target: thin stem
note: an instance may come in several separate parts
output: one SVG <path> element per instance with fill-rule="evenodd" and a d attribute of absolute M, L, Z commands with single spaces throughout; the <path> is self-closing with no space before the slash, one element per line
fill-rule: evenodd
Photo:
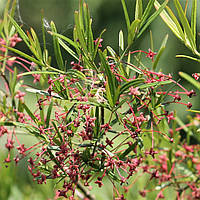
<path fill-rule="evenodd" d="M 89 193 L 89 191 L 85 189 L 82 185 L 83 184 L 77 183 L 77 187 L 84 195 L 84 196 L 90 200 L 95 200 L 95 197 Z"/>

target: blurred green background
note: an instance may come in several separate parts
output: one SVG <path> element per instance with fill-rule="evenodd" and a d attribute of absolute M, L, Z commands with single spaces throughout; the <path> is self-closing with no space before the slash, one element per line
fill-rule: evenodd
<path fill-rule="evenodd" d="M 48 24 L 52 20 L 55 22 L 58 32 L 69 37 L 72 37 L 73 25 L 73 13 L 75 9 L 78 9 L 79 0 L 19 0 L 15 19 L 19 24 L 23 24 L 23 28 L 26 29 L 33 27 L 40 38 L 42 37 L 41 24 L 41 10 L 44 10 L 44 17 L 46 21 L 46 27 L 48 31 Z M 199 71 L 200 64 L 193 61 L 182 58 L 175 58 L 176 54 L 183 54 L 192 56 L 192 53 L 179 41 L 175 37 L 161 19 L 158 17 L 151 25 L 148 30 L 143 34 L 141 38 L 132 45 L 132 50 L 138 50 L 136 49 L 147 50 L 150 48 L 150 36 L 149 31 L 151 30 L 153 34 L 154 44 L 154 51 L 158 50 L 166 34 L 169 34 L 169 37 L 166 49 L 159 63 L 159 66 L 164 72 L 173 74 L 176 79 L 180 78 L 177 73 L 179 70 L 191 74 Z M 4 164 L 2 166 L 2 159 L 5 157 L 1 147 L 0 151 L 1 162 L 0 167 L 0 200 L 13 200 L 36 199 L 40 200 L 47 199 L 53 199 L 54 193 L 53 194 L 54 188 L 52 181 L 45 185 L 37 185 L 32 183 L 32 179 L 26 169 L 26 161 L 21 162 L 17 168 L 11 165 L 8 169 Z M 118 34 L 121 28 L 126 35 L 126 25 L 120 0 L 87 0 L 93 20 L 94 35 L 97 38 L 101 31 L 106 27 L 106 31 L 103 36 L 103 49 L 108 45 L 118 52 Z M 137 185 L 132 188 L 129 198 L 132 199 L 142 199 L 137 195 L 137 190 L 142 187 L 145 180 L 141 180 Z M 108 185 L 97 199 L 102 199 L 107 200 L 111 199 L 111 186 Z M 134 15 L 135 0 L 127 0 L 126 3 L 132 20 Z M 176 105 L 176 109 L 181 114 L 183 121 L 187 120 L 187 113 L 183 111 L 182 106 L 178 107 Z M 199 96 L 192 99 L 193 106 L 194 110 L 199 108 Z M 48 36 L 48 48 L 50 51 L 51 56 L 53 56 L 51 36 Z M 0 0 L 0 13 L 2 13 L 6 0 Z M 22 42 L 16 47 L 28 52 L 28 51 Z M 188 83 L 181 81 L 185 86 L 185 87 L 193 89 Z M 93 192 L 99 195 L 99 191 L 103 191 L 96 188 Z M 66 62 L 70 64 L 70 58 L 66 57 Z M 197 32 L 199 30 L 200 20 L 198 20 Z M 146 198 L 149 199 L 155 199 L 153 195 Z M 200 19 L 200 13 L 199 11 L 197 19 Z M 168 4 L 173 7 L 171 0 Z M 199 4 L 197 10 L 200 11 L 200 2 Z M 197 41 L 199 48 L 199 35 Z M 169 195 L 167 199 L 173 199 Z M 3 142 L 1 139 L 1 146 L 2 148 Z M 184 4 L 185 0 L 180 1 Z M 27 138 L 27 140 L 31 140 L 31 138 Z"/>

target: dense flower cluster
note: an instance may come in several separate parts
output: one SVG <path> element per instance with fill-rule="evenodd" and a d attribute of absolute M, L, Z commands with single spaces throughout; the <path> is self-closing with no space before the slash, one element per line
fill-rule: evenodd
<path fill-rule="evenodd" d="M 6 61 L 6 65 L 5 66 L 9 71 L 13 72 L 13 71 L 10 67 L 15 63 L 17 63 L 16 58 L 11 57 L 6 54 L 6 59 L 5 59 L 5 55 L 4 55 L 6 51 L 7 51 L 6 46 L 14 47 L 17 43 L 21 42 L 22 40 L 20 37 L 19 38 L 17 33 L 13 35 L 13 36 L 6 40 L 2 38 L 0 38 L 0 60 L 6 60 L 4 61 Z M 4 66 L 3 65 L 2 61 L 0 62 L 0 66 Z M 2 59 L 3 57 L 4 59 Z"/>

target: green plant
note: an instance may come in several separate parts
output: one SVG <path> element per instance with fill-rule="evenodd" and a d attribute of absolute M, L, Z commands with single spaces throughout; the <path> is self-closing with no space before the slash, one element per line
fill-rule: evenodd
<path fill-rule="evenodd" d="M 143 12 L 143 0 L 136 0 L 135 18 L 131 23 L 124 0 L 122 1 L 128 33 L 126 43 L 123 31 L 119 31 L 119 50 L 115 51 L 111 46 L 103 47 L 103 30 L 97 38 L 93 35 L 92 22 L 87 4 L 80 0 L 79 11 L 75 11 L 74 16 L 75 25 L 72 39 L 58 33 L 55 25 L 52 21 L 48 33 L 52 35 L 55 58 L 57 66 L 52 66 L 46 43 L 46 34 L 44 24 L 42 28 L 44 46 L 42 46 L 33 28 L 26 32 L 16 22 L 12 16 L 6 17 L 12 30 L 16 30 L 29 49 L 32 55 L 27 54 L 6 43 L 1 45 L 6 51 L 10 50 L 20 56 L 15 58 L 15 62 L 20 64 L 29 72 L 17 73 L 17 68 L 13 69 L 7 68 L 11 73 L 8 79 L 5 74 L 7 55 L 2 55 L 5 64 L 0 65 L 5 84 L 8 89 L 7 93 L 3 91 L 3 100 L 0 105 L 0 136 L 7 135 L 6 147 L 8 151 L 8 157 L 4 160 L 8 164 L 13 158 L 16 164 L 23 158 L 28 157 L 28 168 L 34 179 L 39 185 L 55 179 L 62 183 L 60 187 L 56 192 L 55 198 L 67 198 L 71 199 L 84 197 L 90 199 L 96 198 L 86 190 L 92 184 L 102 187 L 106 178 L 113 184 L 113 198 L 122 200 L 126 198 L 129 186 L 133 182 L 132 178 L 141 173 L 147 176 L 148 180 L 139 194 L 144 197 L 150 193 L 155 193 L 155 199 L 164 198 L 163 190 L 173 189 L 177 198 L 187 198 L 190 194 L 195 198 L 199 198 L 199 145 L 190 145 L 190 136 L 186 141 L 180 139 L 180 131 L 184 129 L 188 133 L 196 133 L 199 125 L 199 115 L 188 125 L 182 124 L 175 112 L 169 109 L 169 104 L 181 104 L 189 108 L 193 107 L 190 102 L 184 103 L 180 96 L 185 95 L 190 98 L 196 93 L 186 89 L 169 74 L 167 75 L 156 69 L 169 37 L 165 37 L 158 52 L 139 50 L 134 50 L 134 43 L 142 34 L 156 17 L 161 14 L 169 1 L 166 1 L 160 6 L 156 0 L 150 0 Z M 20 128 L 38 140 L 29 148 L 19 140 L 16 132 Z M 39 90 L 26 85 L 22 85 L 22 80 L 26 75 L 33 76 L 34 83 L 38 82 L 43 89 Z M 23 86 L 36 98 L 34 107 L 29 106 L 24 98 L 25 94 L 19 90 Z M 65 66 L 61 48 L 74 59 L 69 66 Z M 193 40 L 185 39 L 190 41 L 189 46 L 194 49 Z M 12 153 L 15 148 L 18 152 L 12 157 Z M 149 58 L 148 65 L 142 62 Z M 154 3 L 158 10 L 154 12 Z M 154 181 L 151 185 L 148 181 Z"/>

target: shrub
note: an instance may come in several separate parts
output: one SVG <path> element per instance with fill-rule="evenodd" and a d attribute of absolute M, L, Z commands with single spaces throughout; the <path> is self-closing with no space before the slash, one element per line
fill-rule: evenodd
<path fill-rule="evenodd" d="M 169 104 L 181 104 L 190 110 L 192 103 L 182 101 L 183 94 L 189 98 L 196 94 L 194 90 L 189 91 L 185 88 L 169 74 L 165 74 L 156 69 L 166 44 L 168 36 L 165 37 L 161 46 L 157 53 L 151 49 L 145 50 L 133 50 L 133 42 L 139 38 L 155 18 L 160 14 L 168 25 L 172 20 L 177 31 L 172 27 L 177 36 L 181 36 L 184 43 L 198 55 L 194 39 L 194 18 L 191 31 L 178 0 L 175 1 L 185 34 L 182 34 L 180 26 L 170 11 L 171 18 L 167 15 L 165 10 L 168 0 L 161 5 L 156 1 L 150 0 L 144 12 L 141 0 L 136 1 L 135 19 L 131 22 L 128 15 L 125 1 L 122 0 L 128 34 L 126 42 L 122 29 L 119 33 L 119 52 L 114 51 L 109 45 L 104 50 L 103 43 L 104 29 L 98 37 L 94 37 L 92 30 L 92 22 L 87 4 L 81 1 L 79 11 L 75 11 L 74 16 L 75 25 L 72 39 L 58 33 L 55 25 L 52 21 L 48 33 L 52 35 L 56 63 L 58 67 L 53 67 L 45 42 L 45 29 L 43 23 L 43 47 L 32 27 L 27 33 L 20 27 L 13 18 L 15 5 L 14 1 L 10 16 L 5 15 L 1 28 L 1 76 L 5 85 L 5 90 L 1 90 L 2 96 L 0 107 L 0 136 L 7 136 L 5 148 L 9 151 L 4 163 L 10 163 L 13 159 L 17 165 L 22 158 L 28 158 L 28 169 L 37 183 L 42 184 L 52 179 L 57 179 L 63 186 L 56 191 L 55 198 L 62 197 L 72 199 L 83 196 L 76 191 L 80 190 L 87 199 L 95 199 L 87 190 L 93 183 L 100 187 L 104 186 L 104 181 L 107 177 L 113 185 L 115 199 L 125 199 L 130 185 L 133 181 L 132 177 L 147 174 L 149 180 L 139 194 L 144 197 L 149 193 L 157 190 L 156 199 L 164 198 L 163 191 L 171 187 L 176 193 L 177 199 L 190 197 L 198 199 L 200 197 L 199 184 L 200 165 L 199 158 L 199 145 L 190 145 L 190 134 L 196 134 L 200 118 L 198 114 L 193 118 L 189 124 L 182 124 L 175 111 L 170 110 Z M 19 128 L 37 138 L 37 142 L 29 147 L 19 140 L 16 132 Z M 33 55 L 29 55 L 13 47 L 23 39 Z M 26 85 L 23 78 L 28 75 L 34 78 L 33 83 L 41 83 L 41 90 Z M 27 92 L 32 93 L 36 98 L 34 105 L 29 106 L 24 98 Z M 61 51 L 61 47 L 75 60 L 66 66 Z M 12 68 L 16 63 L 25 68 L 28 72 L 18 73 L 16 68 Z M 180 130 L 185 130 L 187 134 L 187 140 L 180 138 Z M 20 56 L 14 57 L 9 55 L 8 49 Z M 193 13 L 197 2 L 193 1 Z M 147 65 L 142 63 L 148 59 Z M 150 14 L 154 10 L 153 4 L 157 10 Z M 6 73 L 7 69 L 9 73 L 9 78 Z M 25 87 L 25 93 L 21 89 Z M 16 153 L 12 156 L 14 149 Z"/>

